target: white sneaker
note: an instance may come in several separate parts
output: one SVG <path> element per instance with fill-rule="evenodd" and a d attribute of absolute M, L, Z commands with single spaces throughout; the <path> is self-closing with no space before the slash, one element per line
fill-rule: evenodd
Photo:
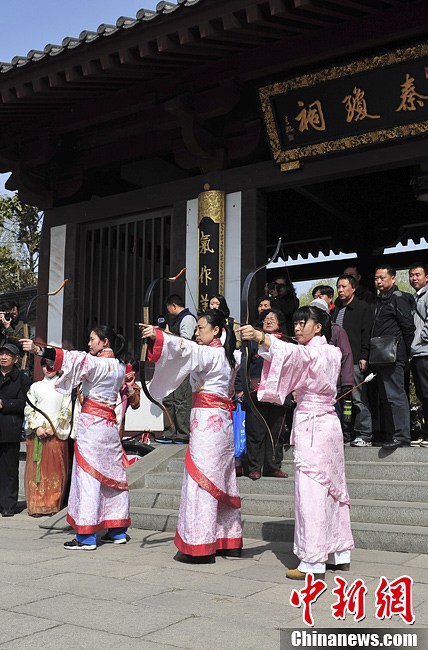
<path fill-rule="evenodd" d="M 425 439 L 421 437 L 420 437 L 416 440 L 411 440 L 410 445 L 411 446 L 415 447 L 418 446 L 422 446 L 425 441 Z"/>
<path fill-rule="evenodd" d="M 111 538 L 108 534 L 108 533 L 101 537 L 101 541 L 105 543 L 112 543 L 117 545 L 120 544 L 126 544 L 127 542 L 127 536 L 116 539 Z"/>
<path fill-rule="evenodd" d="M 372 445 L 372 443 L 361 438 L 357 437 L 350 443 L 351 446 L 356 447 L 371 447 Z"/>

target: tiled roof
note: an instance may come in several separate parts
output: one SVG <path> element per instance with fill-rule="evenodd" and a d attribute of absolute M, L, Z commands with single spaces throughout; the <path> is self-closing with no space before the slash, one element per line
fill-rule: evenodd
<path fill-rule="evenodd" d="M 115 25 L 105 24 L 100 24 L 96 32 L 85 30 L 80 33 L 79 37 L 72 37 L 68 36 L 64 38 L 61 44 L 47 44 L 43 50 L 30 50 L 26 56 L 14 56 L 11 62 L 0 62 L 0 73 L 6 73 L 14 69 L 20 68 L 31 62 L 37 62 L 48 57 L 55 57 L 67 50 L 72 50 L 85 44 L 91 43 L 96 40 L 110 36 L 119 32 L 130 29 L 141 23 L 158 20 L 163 16 L 198 4 L 203 0 L 177 0 L 177 2 L 170 2 L 162 0 L 156 6 L 156 10 L 151 10 L 142 8 L 136 14 L 135 18 L 122 16 L 118 18 Z"/>

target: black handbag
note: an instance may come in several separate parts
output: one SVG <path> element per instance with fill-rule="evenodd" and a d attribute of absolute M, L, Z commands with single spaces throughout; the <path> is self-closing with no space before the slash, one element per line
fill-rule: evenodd
<path fill-rule="evenodd" d="M 375 337 L 370 338 L 369 361 L 369 366 L 380 366 L 389 365 L 395 363 L 397 359 L 397 351 L 398 341 L 396 336 L 390 335 L 387 336 Z"/>

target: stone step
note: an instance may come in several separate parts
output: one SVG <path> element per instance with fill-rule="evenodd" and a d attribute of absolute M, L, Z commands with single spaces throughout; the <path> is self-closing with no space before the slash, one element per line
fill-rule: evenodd
<path fill-rule="evenodd" d="M 400 448 L 390 451 L 377 447 L 361 448 L 345 446 L 344 449 L 345 462 L 350 461 L 359 461 L 389 463 L 414 462 L 428 464 L 428 448 L 418 447 L 412 447 Z M 284 461 L 293 461 L 294 447 L 288 447 L 284 449 Z M 174 461 L 184 462 L 184 458 L 188 446 L 181 448 L 180 452 L 174 455 Z M 173 469 L 170 471 L 177 471 Z"/>
<path fill-rule="evenodd" d="M 428 526 L 428 504 L 421 502 L 410 503 L 406 502 L 398 502 L 378 501 L 366 499 L 353 499 L 351 507 L 351 521 L 356 522 L 385 523 L 390 524 Z M 264 517 L 294 518 L 294 500 L 293 496 L 275 495 L 245 494 L 241 492 L 241 510 L 243 515 L 254 515 Z M 178 510 L 180 501 L 180 490 L 168 489 L 157 490 L 152 489 L 131 490 L 131 506 L 169 510 Z"/>
<path fill-rule="evenodd" d="M 352 522 L 352 528 L 356 547 L 360 548 L 412 553 L 425 553 L 428 543 L 428 527 L 375 523 Z M 244 515 L 242 519 L 244 538 L 262 539 L 268 541 L 292 542 L 294 534 L 294 522 L 291 518 L 287 519 L 275 517 L 264 517 L 252 515 Z M 175 533 L 178 515 L 176 510 L 143 508 L 135 506 L 131 508 L 132 523 L 133 527 L 149 530 L 154 530 Z"/>
<path fill-rule="evenodd" d="M 428 481 L 428 462 L 406 461 L 399 461 L 395 462 L 389 461 L 385 463 L 381 460 L 376 460 L 346 460 L 346 479 L 363 479 L 371 481 L 376 479 L 395 480 Z M 184 466 L 184 459 L 172 458 L 167 465 L 167 472 L 174 473 L 182 473 Z M 294 463 L 291 459 L 283 461 L 281 468 L 291 476 L 294 476 Z"/>
<path fill-rule="evenodd" d="M 348 479 L 347 483 L 351 500 L 358 499 L 367 499 L 391 501 L 419 502 L 428 492 L 428 482 L 422 481 L 377 480 L 363 481 L 359 479 Z M 252 494 L 290 496 L 294 495 L 294 480 L 263 477 L 259 480 L 253 481 L 246 477 L 238 478 L 238 486 L 241 494 Z M 181 490 L 183 474 L 179 473 L 166 472 L 160 473 L 145 474 L 144 485 L 148 488 L 163 490 Z"/>

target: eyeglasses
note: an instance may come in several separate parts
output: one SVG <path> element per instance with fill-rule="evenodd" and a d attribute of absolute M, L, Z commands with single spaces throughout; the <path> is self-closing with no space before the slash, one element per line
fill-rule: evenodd
<path fill-rule="evenodd" d="M 277 324 L 278 322 L 279 321 L 275 318 L 265 318 L 263 321 L 264 324 L 268 324 L 272 323 L 273 324 Z"/>

